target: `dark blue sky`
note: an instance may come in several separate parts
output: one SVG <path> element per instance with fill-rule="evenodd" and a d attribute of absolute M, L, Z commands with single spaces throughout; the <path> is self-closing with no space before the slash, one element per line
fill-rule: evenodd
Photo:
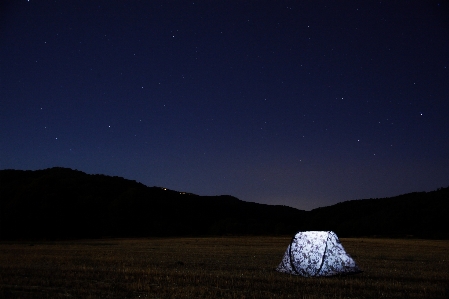
<path fill-rule="evenodd" d="M 447 2 L 429 1 L 233 1 L 73 1 L 14 0 L 1 4 L 0 25 L 0 169 L 41 169 L 57 166 L 68 167 L 86 172 L 120 176 L 147 184 L 204 195 L 231 194 L 245 201 L 292 206 L 301 209 L 310 209 L 346 200 L 392 196 L 415 191 L 429 191 L 449 185 L 449 19 Z"/>

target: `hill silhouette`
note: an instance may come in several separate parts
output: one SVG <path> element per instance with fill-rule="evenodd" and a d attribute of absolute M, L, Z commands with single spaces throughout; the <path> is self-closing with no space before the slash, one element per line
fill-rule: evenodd
<path fill-rule="evenodd" d="M 449 187 L 430 192 L 415 192 L 389 198 L 354 200 L 342 202 L 334 205 L 315 209 L 307 213 L 307 219 L 304 227 L 308 229 L 312 228 L 315 230 L 334 230 L 341 236 L 377 236 L 400 237 L 431 238 L 440 238 L 449 239 L 449 231 L 446 218 L 449 210 Z"/>
<path fill-rule="evenodd" d="M 27 238 L 91 238 L 108 236 L 114 237 L 167 236 L 241 234 L 283 234 L 295 232 L 297 219 L 301 219 L 306 212 L 284 206 L 272 206 L 242 201 L 232 196 L 202 196 L 170 190 L 160 187 L 148 187 L 140 183 L 122 178 L 102 175 L 90 175 L 80 171 L 57 167 L 49 169 L 34 171 L 0 170 L 0 239 Z"/>
<path fill-rule="evenodd" d="M 449 238 L 444 219 L 448 210 L 449 188 L 441 188 L 437 191 L 412 193 L 391 198 L 348 201 L 327 207 L 304 211 L 285 206 L 275 206 L 242 201 L 230 195 L 214 196 L 203 196 L 171 190 L 161 187 L 148 187 L 138 182 L 114 176 L 92 175 L 76 170 L 56 167 L 48 169 L 33 171 L 11 170 L 0 170 L 0 239 L 56 239 L 79 238 L 178 236 L 237 235 L 291 235 L 300 230 L 333 230 L 340 236 L 411 236 L 429 238 Z"/>

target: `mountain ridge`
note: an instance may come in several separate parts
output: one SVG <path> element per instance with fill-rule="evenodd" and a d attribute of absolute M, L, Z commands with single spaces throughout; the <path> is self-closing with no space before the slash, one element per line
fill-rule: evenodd
<path fill-rule="evenodd" d="M 155 186 L 150 187 L 138 182 L 115 176 L 108 176 L 100 174 L 87 174 L 81 171 L 68 168 L 56 167 L 42 170 L 0 170 L 0 239 L 51 239 L 117 237 L 188 236 L 233 235 L 290 235 L 300 230 L 333 230 L 340 236 L 391 236 L 402 237 L 409 236 L 425 238 L 449 238 L 449 233 L 445 227 L 445 212 L 449 207 L 449 187 L 429 192 L 416 192 L 388 198 L 352 200 L 338 203 L 334 205 L 306 211 L 279 205 L 269 205 L 243 201 L 231 195 L 205 196 Z"/>

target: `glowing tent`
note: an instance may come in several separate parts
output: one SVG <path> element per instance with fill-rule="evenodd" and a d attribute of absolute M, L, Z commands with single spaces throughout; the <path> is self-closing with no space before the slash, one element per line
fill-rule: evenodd
<path fill-rule="evenodd" d="M 305 231 L 296 233 L 288 247 L 281 262 L 276 270 L 279 272 L 308 277 L 319 276 L 329 276 L 345 274 L 357 273 L 362 271 L 357 266 L 352 258 L 346 253 L 337 236 L 333 231 Z"/>

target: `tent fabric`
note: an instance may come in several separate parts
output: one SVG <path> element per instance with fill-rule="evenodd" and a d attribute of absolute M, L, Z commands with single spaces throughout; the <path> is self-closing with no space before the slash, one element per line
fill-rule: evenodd
<path fill-rule="evenodd" d="M 321 276 L 329 276 L 356 273 L 361 272 L 352 258 L 346 253 L 337 236 L 333 231 L 305 231 L 296 233 L 288 247 L 280 264 L 276 269 L 279 272 L 308 277 Z"/>

